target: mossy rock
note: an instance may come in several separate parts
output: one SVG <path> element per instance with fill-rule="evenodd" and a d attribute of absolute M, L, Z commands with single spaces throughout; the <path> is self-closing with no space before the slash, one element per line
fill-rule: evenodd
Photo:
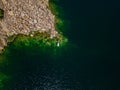
<path fill-rule="evenodd" d="M 4 10 L 0 9 L 0 18 L 1 20 L 4 16 Z"/>

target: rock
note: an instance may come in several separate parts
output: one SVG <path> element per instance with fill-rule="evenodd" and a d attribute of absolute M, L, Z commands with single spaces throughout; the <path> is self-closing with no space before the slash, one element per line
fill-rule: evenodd
<path fill-rule="evenodd" d="M 43 32 L 47 32 L 51 34 L 55 34 L 49 36 L 55 37 L 57 34 L 54 33 L 56 32 L 55 29 L 54 25 L 55 21 L 55 17 L 49 9 L 48 6 L 49 8 L 49 0 L 0 0 L 0 8 L 4 10 L 4 17 L 0 22 L 0 33 L 1 31 L 0 37 L 2 41 L 0 41 L 0 43 L 3 43 L 1 44 L 0 45 L 0 50 L 2 47 L 3 49 L 5 45 L 6 47 L 7 42 L 8 41 L 4 39 L 9 37 L 7 36 L 11 36 L 17 34 L 17 35 L 20 34 L 29 35 L 29 34 L 30 32 L 35 31 Z M 2 34 L 2 33 L 6 34 L 4 36 L 6 37 L 1 36 Z M 33 35 L 30 35 L 31 36 L 33 37 Z"/>

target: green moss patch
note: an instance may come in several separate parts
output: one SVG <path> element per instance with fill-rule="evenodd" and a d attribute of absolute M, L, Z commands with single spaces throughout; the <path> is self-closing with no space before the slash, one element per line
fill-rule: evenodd
<path fill-rule="evenodd" d="M 1 20 L 4 16 L 4 10 L 0 9 L 0 18 Z"/>
<path fill-rule="evenodd" d="M 35 50 L 39 50 L 46 53 L 53 54 L 57 54 L 57 50 L 61 49 L 62 48 L 67 44 L 68 41 L 69 40 L 61 35 L 58 35 L 58 37 L 50 38 L 50 35 L 48 33 L 44 32 L 45 33 L 40 33 L 36 32 L 33 37 L 25 35 L 18 35 L 15 39 L 9 46 L 8 48 L 11 49 L 10 51 L 14 50 L 12 49 L 16 50 L 21 51 L 21 50 L 26 51 L 24 50 L 28 51 L 33 49 Z"/>
<path fill-rule="evenodd" d="M 64 15 L 64 13 L 62 9 L 62 8 L 57 5 L 56 2 L 59 2 L 55 0 L 50 0 L 49 5 L 49 7 L 52 12 L 55 16 L 55 27 L 57 31 L 61 33 L 62 31 L 63 33 L 63 29 L 64 31 L 67 27 L 66 26 L 68 22 L 67 23 L 67 19 L 66 21 L 64 17 L 63 19 Z"/>

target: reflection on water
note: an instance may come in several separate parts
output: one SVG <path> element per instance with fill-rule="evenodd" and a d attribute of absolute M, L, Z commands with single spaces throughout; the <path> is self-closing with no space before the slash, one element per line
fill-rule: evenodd
<path fill-rule="evenodd" d="M 66 70 L 65 71 L 63 67 L 55 67 L 55 65 L 48 64 L 40 62 L 43 64 L 36 67 L 30 67 L 34 69 L 30 70 L 29 70 L 22 72 L 24 71 L 19 72 L 16 74 L 15 74 L 14 78 L 15 78 L 14 82 L 17 82 L 12 86 L 14 86 L 13 89 L 16 88 L 18 90 L 22 90 L 26 89 L 27 90 L 32 90 L 30 89 L 35 90 L 78 90 L 76 89 L 81 87 L 79 87 L 79 83 L 77 83 L 72 77 L 71 79 L 70 72 L 69 74 Z"/>

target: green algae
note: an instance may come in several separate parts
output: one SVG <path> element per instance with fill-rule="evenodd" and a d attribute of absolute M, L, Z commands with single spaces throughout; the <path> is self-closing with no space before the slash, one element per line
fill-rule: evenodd
<path fill-rule="evenodd" d="M 10 46 L 11 52 L 13 48 L 15 50 L 19 49 L 20 50 L 21 48 L 21 51 L 24 47 L 24 50 L 27 49 L 33 48 L 38 50 L 38 49 L 42 51 L 43 52 L 51 54 L 55 54 L 53 55 L 57 54 L 56 50 L 60 49 L 66 45 L 68 41 L 68 39 L 61 35 L 57 36 L 59 37 L 50 38 L 50 35 L 48 33 L 44 32 L 45 33 L 35 33 L 33 37 L 25 35 L 21 35 L 17 36 L 15 40 L 13 40 L 15 41 L 11 43 L 8 48 L 9 48 Z"/>
<path fill-rule="evenodd" d="M 5 85 L 6 83 L 9 79 L 9 77 L 3 73 L 0 73 L 0 90 L 4 90 Z"/>
<path fill-rule="evenodd" d="M 50 0 L 49 5 L 49 7 L 52 12 L 55 16 L 55 26 L 56 30 L 60 33 L 62 33 L 63 30 L 66 30 L 67 27 L 66 27 L 68 23 L 68 22 L 66 19 L 65 21 L 63 9 L 62 8 L 58 6 L 56 2 L 60 1 L 58 0 Z"/>
<path fill-rule="evenodd" d="M 0 10 L 0 18 L 1 20 L 4 16 L 4 12 L 1 8 Z"/>

